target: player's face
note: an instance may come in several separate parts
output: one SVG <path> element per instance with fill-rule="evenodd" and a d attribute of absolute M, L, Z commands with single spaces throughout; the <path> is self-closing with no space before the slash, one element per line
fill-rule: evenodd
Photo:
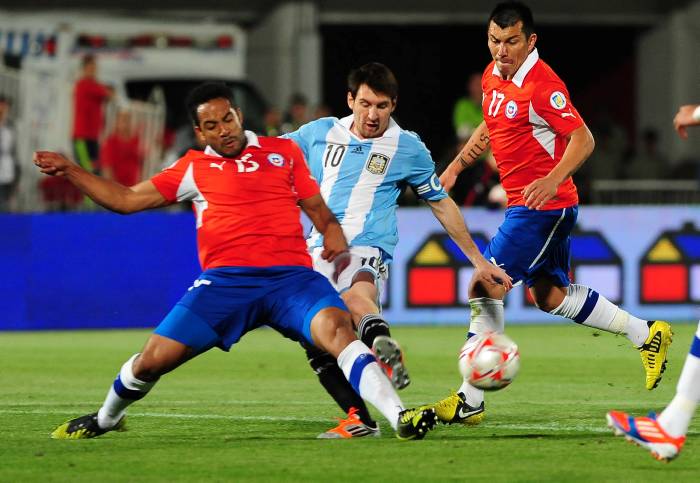
<path fill-rule="evenodd" d="M 194 129 L 200 143 L 211 146 L 218 154 L 227 157 L 235 157 L 246 147 L 246 139 L 242 125 L 242 116 L 240 110 L 232 108 L 229 101 L 224 98 L 216 98 L 199 105 L 197 109 L 197 115 L 199 123 Z"/>
<path fill-rule="evenodd" d="M 522 22 L 520 21 L 512 26 L 504 28 L 499 27 L 495 22 L 491 21 L 488 30 L 488 46 L 491 54 L 501 74 L 508 80 L 512 78 L 534 48 L 537 36 L 533 32 L 528 39 L 522 29 Z"/>
<path fill-rule="evenodd" d="M 381 137 L 388 128 L 390 117 L 396 106 L 396 101 L 391 99 L 388 95 L 373 91 L 367 84 L 362 84 L 359 88 L 354 98 L 349 91 L 347 98 L 348 105 L 353 112 L 353 125 L 351 129 L 352 132 L 364 139 L 371 138 Z"/>

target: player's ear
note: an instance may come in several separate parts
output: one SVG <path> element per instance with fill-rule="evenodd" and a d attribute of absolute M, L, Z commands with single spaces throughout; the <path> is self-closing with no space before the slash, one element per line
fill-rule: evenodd
<path fill-rule="evenodd" d="M 354 103 L 354 98 L 350 90 L 347 93 L 347 102 L 348 106 L 352 111 Z"/>
<path fill-rule="evenodd" d="M 234 111 L 238 118 L 239 122 L 239 123 L 242 127 L 243 123 L 243 114 L 240 108 L 236 107 L 234 110 Z"/>
<path fill-rule="evenodd" d="M 534 49 L 537 38 L 537 34 L 535 33 L 531 34 L 531 35 L 528 40 L 528 53 L 533 51 L 532 50 Z"/>
<path fill-rule="evenodd" d="M 200 145 L 207 145 L 206 140 L 203 133 L 201 129 L 198 125 L 193 125 L 193 129 L 197 140 Z"/>
<path fill-rule="evenodd" d="M 393 113 L 396 108 L 397 104 L 397 98 L 394 98 L 391 100 L 392 104 L 391 113 Z"/>

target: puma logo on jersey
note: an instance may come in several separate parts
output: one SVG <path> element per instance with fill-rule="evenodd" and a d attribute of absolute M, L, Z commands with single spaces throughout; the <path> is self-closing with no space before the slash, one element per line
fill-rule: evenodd
<path fill-rule="evenodd" d="M 563 118 L 570 117 L 575 118 L 575 115 L 570 111 L 567 113 L 561 113 L 561 117 Z"/>
<path fill-rule="evenodd" d="M 199 280 L 195 280 L 193 286 L 189 287 L 187 291 L 191 291 L 192 289 L 200 287 L 202 285 L 208 286 L 212 284 L 213 283 L 209 280 L 203 279 L 197 279 Z"/>
<path fill-rule="evenodd" d="M 211 162 L 210 164 L 210 168 L 217 168 L 222 171 L 223 171 L 223 168 L 227 161 L 223 161 L 223 162 L 216 164 L 218 163 Z"/>

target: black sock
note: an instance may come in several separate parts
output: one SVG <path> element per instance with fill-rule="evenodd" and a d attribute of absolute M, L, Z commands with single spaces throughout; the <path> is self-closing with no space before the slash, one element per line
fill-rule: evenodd
<path fill-rule="evenodd" d="M 362 398 L 357 393 L 346 378 L 333 356 L 313 346 L 303 344 L 311 367 L 317 375 L 321 383 L 326 390 L 336 402 L 343 410 L 347 414 L 351 407 L 355 407 L 362 422 L 371 427 L 376 428 L 378 424 L 370 416 L 369 411 Z"/>
<path fill-rule="evenodd" d="M 363 343 L 371 348 L 375 338 L 378 336 L 390 336 L 389 324 L 378 314 L 370 314 L 363 317 L 358 324 L 358 334 Z"/>

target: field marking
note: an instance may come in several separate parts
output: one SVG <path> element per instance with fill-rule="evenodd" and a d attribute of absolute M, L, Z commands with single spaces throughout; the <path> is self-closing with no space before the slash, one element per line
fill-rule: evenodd
<path fill-rule="evenodd" d="M 204 419 L 215 420 L 248 421 L 291 422 L 309 422 L 328 423 L 331 418 L 286 417 L 282 416 L 250 416 L 207 414 L 180 414 L 156 412 L 129 412 L 129 416 L 144 417 L 151 417 L 171 419 Z M 610 429 L 606 428 L 601 417 L 601 426 L 583 425 L 568 425 L 561 423 L 553 422 L 545 424 L 521 424 L 490 422 L 485 422 L 480 426 L 484 429 L 500 429 L 526 431 L 561 432 L 571 432 L 610 433 Z M 74 415 L 77 411 L 57 410 L 44 410 L 0 409 L 0 414 L 25 415 L 33 414 L 46 415 Z"/>

